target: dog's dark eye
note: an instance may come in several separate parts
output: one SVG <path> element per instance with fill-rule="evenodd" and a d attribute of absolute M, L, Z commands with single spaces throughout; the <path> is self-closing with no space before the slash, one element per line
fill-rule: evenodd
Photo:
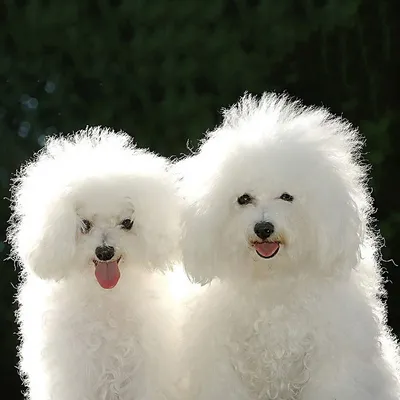
<path fill-rule="evenodd" d="M 245 205 L 249 204 L 253 202 L 253 197 L 246 193 L 238 197 L 237 201 L 239 205 Z"/>
<path fill-rule="evenodd" d="M 294 200 L 293 196 L 285 192 L 286 193 L 283 193 L 280 197 L 280 199 L 288 202 L 292 202 Z"/>
<path fill-rule="evenodd" d="M 130 230 L 131 229 L 133 225 L 133 221 L 130 219 L 126 219 L 121 222 L 121 227 L 126 230 Z"/>
<path fill-rule="evenodd" d="M 92 227 L 92 223 L 88 220 L 84 219 L 85 220 L 82 220 L 81 232 L 84 234 L 88 233 Z"/>

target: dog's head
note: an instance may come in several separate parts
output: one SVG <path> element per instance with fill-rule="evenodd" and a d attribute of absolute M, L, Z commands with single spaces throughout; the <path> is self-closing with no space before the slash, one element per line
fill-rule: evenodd
<path fill-rule="evenodd" d="M 357 160 L 360 143 L 356 134 L 345 121 L 333 118 L 325 109 L 310 110 L 273 95 L 265 95 L 260 101 L 248 96 L 226 113 L 223 125 L 207 137 L 198 154 L 193 157 L 186 174 L 187 209 L 184 214 L 185 225 L 183 243 L 184 261 L 188 272 L 196 281 L 207 282 L 214 278 L 242 280 L 251 277 L 270 277 L 281 274 L 312 273 L 334 273 L 348 271 L 356 265 L 367 225 L 370 208 L 370 199 L 365 189 L 365 170 Z"/>
<path fill-rule="evenodd" d="M 105 288 L 111 288 L 118 282 L 122 268 L 143 267 L 165 269 L 177 258 L 179 234 L 179 210 L 173 182 L 167 170 L 167 164 L 164 159 L 142 150 L 135 149 L 127 135 L 94 128 L 70 137 L 50 140 L 36 160 L 23 169 L 16 183 L 13 224 L 9 233 L 14 249 L 14 253 L 26 268 L 44 279 L 60 279 L 83 270 L 91 268 L 100 285 Z"/>

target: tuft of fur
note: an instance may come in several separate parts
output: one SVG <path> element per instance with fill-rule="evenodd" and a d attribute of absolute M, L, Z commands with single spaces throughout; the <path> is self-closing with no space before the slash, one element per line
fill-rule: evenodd
<path fill-rule="evenodd" d="M 179 257 L 179 204 L 173 177 L 168 171 L 168 162 L 163 158 L 137 148 L 127 134 L 95 126 L 65 137 L 51 137 L 40 152 L 20 170 L 14 183 L 12 202 L 13 213 L 8 238 L 12 245 L 12 256 L 22 267 L 18 296 L 19 308 L 17 315 L 21 339 L 19 370 L 28 388 L 27 397 L 32 400 L 103 400 L 159 399 L 172 398 L 175 394 L 172 386 L 173 368 L 170 364 L 176 336 L 168 285 L 161 272 L 167 271 Z M 94 270 L 95 248 L 105 244 L 114 247 L 120 261 L 121 278 L 116 287 L 110 290 L 102 289 L 95 278 Z M 127 218 L 134 220 L 132 230 L 124 230 L 120 222 Z M 91 221 L 91 229 L 86 234 L 82 229 L 84 219 Z"/>
<path fill-rule="evenodd" d="M 373 230 L 372 201 L 368 187 L 368 169 L 361 157 L 363 139 L 346 120 L 334 116 L 326 109 L 306 106 L 285 96 L 267 93 L 260 98 L 246 94 L 237 104 L 225 111 L 222 125 L 206 135 L 197 153 L 178 162 L 174 168 L 181 177 L 180 190 L 184 200 L 182 249 L 185 268 L 192 281 L 209 285 L 195 301 L 184 328 L 185 348 L 184 368 L 188 375 L 190 398 L 204 400 L 227 398 L 236 400 L 277 399 L 281 400 L 370 399 L 394 400 L 400 397 L 398 344 L 386 324 L 386 308 L 380 297 L 384 294 L 379 263 L 380 237 Z M 259 256 L 254 247 L 259 239 L 254 230 L 256 222 L 271 222 L 275 229 L 269 240 L 280 244 L 278 254 L 268 259 Z M 248 205 L 238 205 L 238 198 L 247 193 L 252 199 Z M 285 192 L 294 197 L 292 202 L 280 199 Z"/>

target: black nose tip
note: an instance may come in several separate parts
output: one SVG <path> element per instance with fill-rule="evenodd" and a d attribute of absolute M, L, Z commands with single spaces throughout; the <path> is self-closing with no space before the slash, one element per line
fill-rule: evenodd
<path fill-rule="evenodd" d="M 107 261 L 113 258 L 115 251 L 114 247 L 110 246 L 100 246 L 96 248 L 95 253 L 98 259 L 102 261 Z"/>
<path fill-rule="evenodd" d="M 257 222 L 254 227 L 254 231 L 257 236 L 261 239 L 264 240 L 268 238 L 273 234 L 274 230 L 274 225 L 269 222 L 264 221 L 260 222 Z"/>

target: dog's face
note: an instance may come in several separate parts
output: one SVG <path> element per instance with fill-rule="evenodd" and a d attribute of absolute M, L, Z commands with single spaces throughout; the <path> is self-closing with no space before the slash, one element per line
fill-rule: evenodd
<path fill-rule="evenodd" d="M 174 241 L 178 236 L 178 211 L 173 201 L 172 190 L 169 194 L 160 182 L 145 179 L 120 177 L 114 181 L 90 181 L 73 193 L 70 200 L 74 207 L 76 213 L 74 242 L 75 250 L 73 255 L 71 268 L 91 268 L 100 286 L 107 289 L 113 288 L 118 282 L 121 272 L 125 268 L 140 268 L 147 267 L 164 269 L 174 254 Z"/>
<path fill-rule="evenodd" d="M 244 218 L 244 224 L 249 223 L 247 229 L 246 235 L 250 251 L 254 250 L 257 255 L 264 259 L 271 259 L 278 255 L 279 251 L 285 247 L 285 236 L 284 222 L 289 219 L 290 210 L 286 206 L 275 203 L 282 202 L 292 203 L 295 199 L 290 193 L 285 192 L 270 199 L 266 198 L 261 192 L 259 196 L 248 191 L 237 197 L 236 201 L 239 209 L 238 212 L 243 214 L 240 218 Z M 243 209 L 254 207 L 250 212 Z"/>
<path fill-rule="evenodd" d="M 120 267 L 138 262 L 143 244 L 135 251 L 140 254 L 135 258 L 131 251 L 135 245 L 135 241 L 140 241 L 138 224 L 134 201 L 127 193 L 125 198 L 112 187 L 103 188 L 99 186 L 94 186 L 89 190 L 85 189 L 77 194 L 75 199 L 77 220 L 76 227 L 76 245 L 75 264 L 92 268 L 98 282 L 103 288 L 110 289 L 116 285 L 120 277 Z"/>
<path fill-rule="evenodd" d="M 325 154 L 298 143 L 275 143 L 271 141 L 267 146 L 256 147 L 243 143 L 210 170 L 209 181 L 205 183 L 202 194 L 193 203 L 186 214 L 186 233 L 183 243 L 185 262 L 188 271 L 197 281 L 206 282 L 215 277 L 240 280 L 251 277 L 270 278 L 274 275 L 304 273 L 318 273 L 319 268 L 326 273 L 332 266 L 347 269 L 347 264 L 354 265 L 360 243 L 361 222 L 357 206 L 341 173 Z M 206 168 L 201 154 L 198 158 L 199 169 Z"/>

